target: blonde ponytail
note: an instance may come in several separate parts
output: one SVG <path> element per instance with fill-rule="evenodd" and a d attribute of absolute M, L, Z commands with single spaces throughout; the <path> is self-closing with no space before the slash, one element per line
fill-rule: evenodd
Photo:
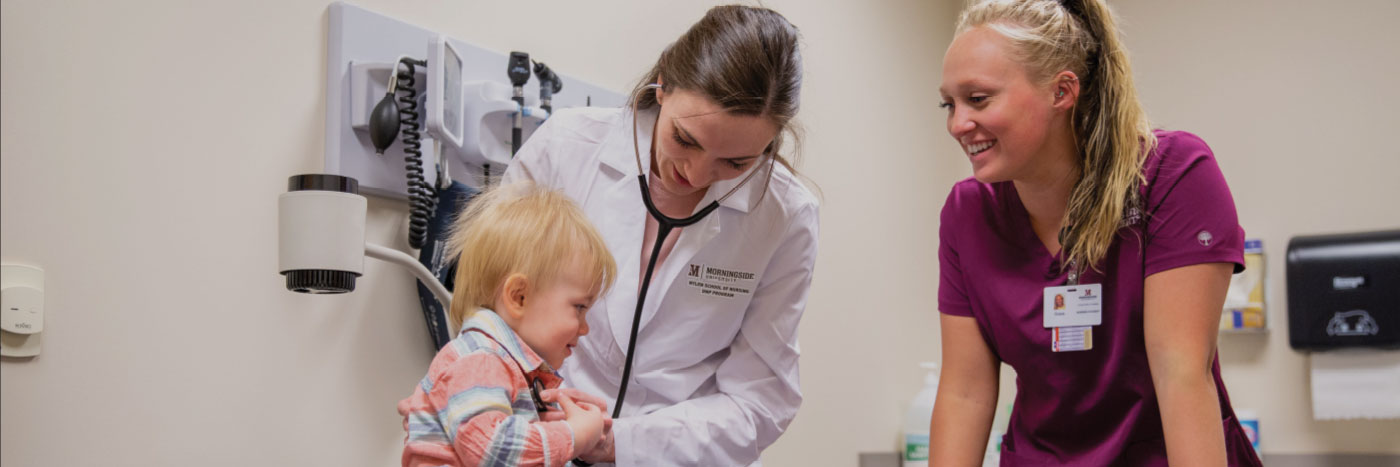
<path fill-rule="evenodd" d="M 1142 163 L 1156 145 L 1156 139 L 1138 98 L 1126 49 L 1122 45 L 1112 13 L 1102 0 L 987 0 L 970 4 L 959 17 L 958 34 L 973 27 L 987 26 L 1011 40 L 1018 60 L 1026 65 L 1034 81 L 1047 82 L 1062 71 L 1072 71 L 1078 76 L 1081 87 L 1073 118 L 1073 131 L 1080 153 L 1081 176 L 1071 191 L 1060 237 L 1063 265 L 1075 264 L 1077 269 L 1098 268 L 1129 212 L 1142 206 L 1138 190 L 1143 182 Z"/>

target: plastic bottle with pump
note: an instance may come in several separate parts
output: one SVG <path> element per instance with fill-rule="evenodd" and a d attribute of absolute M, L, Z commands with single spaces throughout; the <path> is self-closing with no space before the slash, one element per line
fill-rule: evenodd
<path fill-rule="evenodd" d="M 924 362 L 919 365 L 927 371 L 924 387 L 919 391 L 911 402 L 905 415 L 903 435 L 903 447 L 902 458 L 904 467 L 924 467 L 928 465 L 929 453 L 929 428 L 939 382 L 939 364 L 931 362 Z"/>
<path fill-rule="evenodd" d="M 993 424 L 990 431 L 988 443 L 984 455 L 982 467 L 996 467 L 1000 465 L 1000 457 L 1002 449 L 1002 443 L 1003 437 L 1008 431 L 1009 421 L 1013 408 L 1012 403 L 1007 403 L 1002 405 L 1002 409 L 998 414 L 994 416 Z"/>

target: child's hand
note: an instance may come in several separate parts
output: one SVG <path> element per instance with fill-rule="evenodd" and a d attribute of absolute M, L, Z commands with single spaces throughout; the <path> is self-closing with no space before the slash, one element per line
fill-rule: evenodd
<path fill-rule="evenodd" d="M 565 415 L 565 420 L 573 430 L 575 451 L 580 452 L 591 450 L 598 442 L 603 435 L 605 418 L 600 409 L 590 404 L 578 405 L 569 397 L 561 393 L 558 397 L 558 401 Z"/>
<path fill-rule="evenodd" d="M 541 391 L 541 399 L 546 402 L 557 403 L 560 395 L 567 396 L 577 405 L 584 408 L 595 407 L 604 415 L 604 427 L 605 435 L 611 428 L 613 419 L 608 416 L 608 405 L 603 399 L 595 395 L 573 388 L 557 388 Z M 562 410 L 552 409 L 539 414 L 542 421 L 560 421 L 568 418 Z"/>
<path fill-rule="evenodd" d="M 595 406 L 603 413 L 608 413 L 608 403 L 600 397 L 574 388 L 556 388 L 554 389 L 548 389 L 541 392 L 541 399 L 546 402 L 556 402 L 557 395 L 566 395 L 576 403 L 581 406 L 588 404 Z"/>

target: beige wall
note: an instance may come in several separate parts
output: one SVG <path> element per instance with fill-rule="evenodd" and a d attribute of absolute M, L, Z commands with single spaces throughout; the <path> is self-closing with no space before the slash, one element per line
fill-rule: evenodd
<path fill-rule="evenodd" d="M 1362 452 L 1400 453 L 1400 421 L 1312 421 L 1307 356 L 1288 347 L 1284 262 L 1288 239 L 1296 235 L 1400 228 L 1400 155 L 1393 137 L 1400 124 L 1400 51 L 1399 2 L 1384 0 L 1332 2 L 1246 0 L 1225 2 L 1205 0 L 1158 1 L 1134 0 L 1114 3 L 1123 21 L 1139 87 L 1150 116 L 1162 127 L 1195 132 L 1212 146 L 1232 191 L 1246 235 L 1263 239 L 1267 263 L 1267 301 L 1271 332 L 1267 335 L 1222 335 L 1220 345 L 1224 377 L 1236 408 L 1252 408 L 1260 415 L 1263 450 L 1268 453 Z"/>
<path fill-rule="evenodd" d="M 937 361 L 938 345 L 936 302 L 938 212 L 952 179 L 942 167 L 958 147 L 947 137 L 937 105 L 942 52 L 951 38 L 955 5 L 916 0 L 894 4 L 859 2 L 797 2 L 775 5 L 802 28 L 808 45 L 802 119 L 807 127 L 805 172 L 823 191 L 820 253 L 809 304 L 801 326 L 803 409 L 787 432 L 764 456 L 766 466 L 855 465 L 857 452 L 889 452 L 895 448 L 905 408 L 924 381 L 919 361 Z"/>
<path fill-rule="evenodd" d="M 0 116 L 0 255 L 46 268 L 49 313 L 43 354 L 33 361 L 0 361 L 0 463 L 7 465 L 366 465 L 395 465 L 402 434 L 393 406 L 421 376 L 431 355 L 408 274 L 372 260 L 357 292 L 341 297 L 312 297 L 285 292 L 276 270 L 276 200 L 290 174 L 320 170 L 324 122 L 326 2 L 50 2 L 7 0 L 0 4 L 3 110 Z M 936 109 L 940 57 L 950 38 L 957 1 L 811 2 L 765 2 L 785 13 L 805 34 L 807 77 L 802 118 L 808 130 L 804 171 L 824 192 L 822 244 L 810 307 L 802 326 L 805 406 L 785 437 L 764 454 L 768 465 L 853 465 L 857 452 L 893 449 L 904 406 L 922 382 L 916 362 L 937 359 L 936 275 L 937 215 L 950 184 L 968 172 Z M 1123 3 L 1148 109 L 1164 125 L 1198 132 L 1216 147 L 1250 233 L 1264 237 L 1269 248 L 1273 318 L 1282 318 L 1282 250 L 1291 234 L 1393 227 L 1400 215 L 1378 199 L 1400 197 L 1388 174 L 1398 173 L 1396 153 L 1378 138 L 1397 125 L 1396 62 L 1395 4 L 1375 1 L 1356 14 L 1330 13 L 1317 5 L 1232 4 L 1229 15 L 1210 2 Z M 596 2 L 398 2 L 378 0 L 359 5 L 496 50 L 526 49 L 561 70 L 622 91 L 708 4 L 616 0 Z M 1315 423 L 1307 420 L 1305 359 L 1288 350 L 1282 327 L 1266 338 L 1224 342 L 1227 377 L 1238 400 L 1257 397 L 1268 450 L 1282 452 L 1371 451 L 1377 437 L 1398 432 L 1396 423 Z M 369 239 L 406 249 L 403 206 L 371 200 Z M 1303 40 L 1294 30 L 1316 31 L 1316 39 Z M 512 20 L 534 26 L 522 35 Z"/>

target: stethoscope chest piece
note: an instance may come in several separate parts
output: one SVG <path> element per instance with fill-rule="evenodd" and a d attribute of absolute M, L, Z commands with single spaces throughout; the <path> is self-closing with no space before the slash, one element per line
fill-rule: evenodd
<path fill-rule="evenodd" d="M 543 413 L 549 410 L 549 408 L 543 400 L 540 393 L 544 390 L 543 384 L 539 378 L 530 378 L 530 384 L 531 396 L 536 408 L 537 412 Z"/>

